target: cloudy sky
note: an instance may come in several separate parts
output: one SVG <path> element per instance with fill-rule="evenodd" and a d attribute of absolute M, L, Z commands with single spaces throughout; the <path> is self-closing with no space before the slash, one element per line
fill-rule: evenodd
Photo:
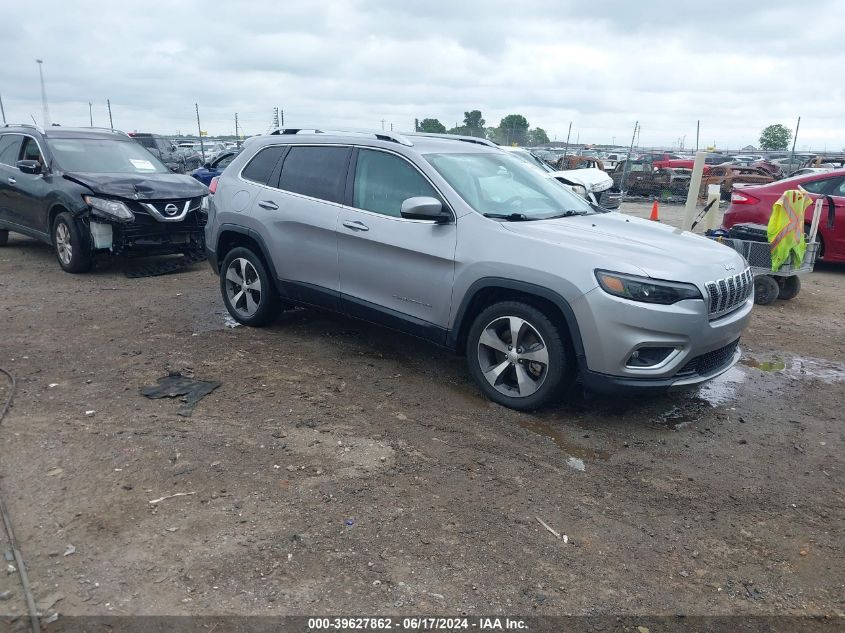
<path fill-rule="evenodd" d="M 234 133 L 235 111 L 246 134 L 266 132 L 275 106 L 282 108 L 288 126 L 336 126 L 413 128 L 414 118 L 436 117 L 449 127 L 462 120 L 464 110 L 480 109 L 490 126 L 509 113 L 520 113 L 561 141 L 573 122 L 572 141 L 628 144 L 635 120 L 641 121 L 640 145 L 695 145 L 696 120 L 701 120 L 701 144 L 732 148 L 756 143 L 762 126 L 779 121 L 794 129 L 797 116 L 802 117 L 798 148 L 845 148 L 845 17 L 841 0 L 738 2 L 732 1 L 630 0 L 427 0 L 423 1 L 387 0 L 175 1 L 116 2 L 43 0 L 37 4 L 6 2 L 0 21 L 0 89 L 8 121 L 42 121 L 37 59 L 42 57 L 51 119 L 64 125 L 87 125 L 91 100 L 95 125 L 109 125 L 105 99 L 110 99 L 116 128 L 172 134 L 196 131 L 194 103 L 198 102 L 204 128 L 212 134 Z"/>

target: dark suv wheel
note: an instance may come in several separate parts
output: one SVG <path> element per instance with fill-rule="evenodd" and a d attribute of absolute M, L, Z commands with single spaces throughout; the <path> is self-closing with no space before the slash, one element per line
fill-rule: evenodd
<path fill-rule="evenodd" d="M 60 265 L 64 271 L 72 273 L 83 273 L 88 271 L 92 268 L 93 260 L 91 249 L 91 238 L 89 229 L 67 212 L 62 212 L 55 217 L 52 228 L 52 242 L 55 253 Z"/>
<path fill-rule="evenodd" d="M 227 309 L 233 318 L 242 324 L 257 327 L 269 324 L 277 315 L 279 307 L 279 297 L 269 272 L 261 257 L 247 247 L 237 247 L 228 252 L 221 267 L 220 274 L 221 293 Z"/>
<path fill-rule="evenodd" d="M 467 343 L 467 357 L 471 374 L 483 392 L 492 400 L 507 407 L 524 411 L 531 411 L 553 403 L 562 397 L 574 381 L 573 359 L 568 351 L 565 334 L 544 312 L 529 304 L 513 301 L 508 301 L 495 304 L 485 309 L 476 317 L 469 331 Z"/>

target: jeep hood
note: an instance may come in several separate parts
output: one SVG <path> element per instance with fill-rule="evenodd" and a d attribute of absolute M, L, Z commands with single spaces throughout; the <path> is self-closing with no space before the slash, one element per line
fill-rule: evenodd
<path fill-rule="evenodd" d="M 82 185 L 90 189 L 93 193 L 97 194 L 134 200 L 158 200 L 180 198 L 189 198 L 207 195 L 209 190 L 196 180 L 188 176 L 180 174 L 125 174 L 91 173 L 65 173 L 64 178 Z"/>
<path fill-rule="evenodd" d="M 528 238 L 555 244 L 571 249 L 576 258 L 579 251 L 590 261 L 605 261 L 599 266 L 636 274 L 632 266 L 651 278 L 696 283 L 701 286 L 708 281 L 722 278 L 742 272 L 747 267 L 742 257 L 730 248 L 705 237 L 658 223 L 617 213 L 606 213 L 537 221 L 501 223 L 505 229 Z"/>

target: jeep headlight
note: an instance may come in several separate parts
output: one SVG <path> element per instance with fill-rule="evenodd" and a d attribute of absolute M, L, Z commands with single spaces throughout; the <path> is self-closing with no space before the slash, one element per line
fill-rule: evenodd
<path fill-rule="evenodd" d="M 135 219 L 134 215 L 130 209 L 122 202 L 100 198 L 93 196 L 84 196 L 84 200 L 92 209 L 95 214 L 111 219 L 123 222 L 129 222 Z"/>
<path fill-rule="evenodd" d="M 695 285 L 686 283 L 656 280 L 648 278 L 601 270 L 595 270 L 596 277 L 602 289 L 609 294 L 635 301 L 668 305 L 687 299 L 702 299 L 703 297 L 699 289 Z"/>

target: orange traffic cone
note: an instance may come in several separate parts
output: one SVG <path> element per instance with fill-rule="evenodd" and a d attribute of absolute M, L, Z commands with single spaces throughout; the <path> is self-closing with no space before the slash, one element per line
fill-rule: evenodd
<path fill-rule="evenodd" d="M 659 216 L 659 212 L 658 201 L 655 199 L 652 207 L 650 216 L 649 220 L 660 222 Z"/>

